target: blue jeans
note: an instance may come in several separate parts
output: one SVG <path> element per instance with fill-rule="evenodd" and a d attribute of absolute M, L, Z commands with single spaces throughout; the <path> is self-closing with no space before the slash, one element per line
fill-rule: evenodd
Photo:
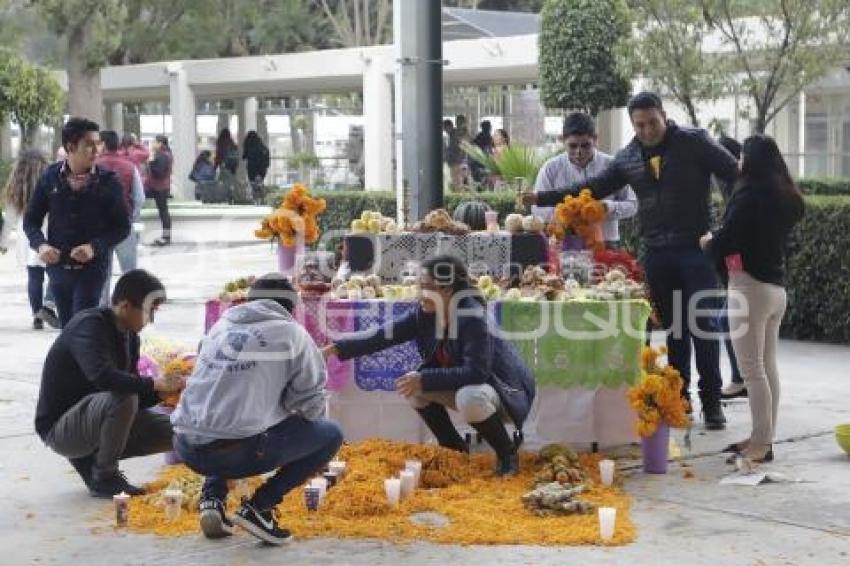
<path fill-rule="evenodd" d="M 251 502 L 256 509 L 263 511 L 277 506 L 288 492 L 302 484 L 331 460 L 341 446 L 343 437 L 339 426 L 330 420 L 310 421 L 296 414 L 285 419 L 265 432 L 246 439 L 217 441 L 209 445 L 193 445 L 186 441 L 185 436 L 177 435 L 174 442 L 176 452 L 185 463 L 197 473 L 206 476 L 202 493 L 203 499 L 212 498 L 224 501 L 228 493 L 227 480 L 246 478 L 277 470 L 253 495 Z"/>
<path fill-rule="evenodd" d="M 719 353 L 717 314 L 719 307 L 718 294 L 703 298 L 695 304 L 695 308 L 713 311 L 711 315 L 694 319 L 696 328 L 705 333 L 712 333 L 713 337 L 699 337 L 691 333 L 689 322 L 693 318 L 688 311 L 688 306 L 693 296 L 702 291 L 718 291 L 718 284 L 713 265 L 705 254 L 698 248 L 665 248 L 648 250 L 644 257 L 644 267 L 651 297 L 659 313 L 663 327 L 667 332 L 668 358 L 672 366 L 680 372 L 684 380 L 683 395 L 689 396 L 691 361 L 691 342 L 694 350 L 699 378 L 698 385 L 703 402 L 715 403 L 719 402 L 722 383 L 719 364 Z"/>
<path fill-rule="evenodd" d="M 28 278 L 28 297 L 33 316 L 46 304 L 53 304 L 54 298 L 50 289 L 49 284 L 46 293 L 44 286 L 45 267 L 36 266 L 27 266 Z"/>
<path fill-rule="evenodd" d="M 50 282 L 49 287 L 54 297 L 61 326 L 64 327 L 76 313 L 82 310 L 98 306 L 103 287 L 105 275 L 105 267 L 98 263 L 92 263 L 80 269 L 69 269 L 62 265 L 51 265 L 47 269 Z"/>
<path fill-rule="evenodd" d="M 110 293 L 112 278 L 114 260 L 114 256 L 117 256 L 122 275 L 129 271 L 137 268 L 138 242 L 138 236 L 135 230 L 131 229 L 130 234 L 114 248 L 114 255 L 110 253 L 103 290 L 101 298 L 101 306 L 110 306 Z"/>

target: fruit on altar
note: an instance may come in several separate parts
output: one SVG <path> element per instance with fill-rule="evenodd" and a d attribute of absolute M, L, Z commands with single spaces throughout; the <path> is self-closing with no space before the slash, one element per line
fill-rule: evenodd
<path fill-rule="evenodd" d="M 352 233 L 363 233 L 367 231 L 367 222 L 361 219 L 356 219 L 351 222 L 351 229 Z"/>
<path fill-rule="evenodd" d="M 367 221 L 367 228 L 370 233 L 375 234 L 379 234 L 381 225 L 380 220 L 374 218 Z"/>
<path fill-rule="evenodd" d="M 516 301 L 520 300 L 522 296 L 522 292 L 517 288 L 510 288 L 505 294 L 504 299 L 511 301 Z"/>
<path fill-rule="evenodd" d="M 361 292 L 363 297 L 361 298 L 369 300 L 377 298 L 377 291 L 375 287 L 369 286 L 365 286 L 367 287 L 362 288 Z"/>
<path fill-rule="evenodd" d="M 545 223 L 542 218 L 537 216 L 529 215 L 523 218 L 522 227 L 525 232 L 532 233 L 538 233 L 543 231 L 545 227 Z"/>
<path fill-rule="evenodd" d="M 363 299 L 363 291 L 361 287 L 357 286 L 353 286 L 348 289 L 347 299 L 352 300 L 359 300 Z"/>
<path fill-rule="evenodd" d="M 507 232 L 514 233 L 521 233 L 523 230 L 523 216 L 519 214 L 513 213 L 507 215 L 505 219 L 505 228 Z"/>

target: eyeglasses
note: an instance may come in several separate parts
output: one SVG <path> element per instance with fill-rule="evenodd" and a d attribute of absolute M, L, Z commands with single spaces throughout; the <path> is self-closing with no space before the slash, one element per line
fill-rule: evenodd
<path fill-rule="evenodd" d="M 585 142 L 581 143 L 568 143 L 567 146 L 569 150 L 575 150 L 579 149 L 586 150 L 590 149 L 592 146 L 592 142 Z"/>

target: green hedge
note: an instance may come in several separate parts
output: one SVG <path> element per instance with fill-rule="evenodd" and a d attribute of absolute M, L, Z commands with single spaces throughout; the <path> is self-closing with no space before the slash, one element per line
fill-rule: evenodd
<path fill-rule="evenodd" d="M 809 195 L 850 195 L 850 178 L 847 177 L 843 178 L 813 178 L 801 179 L 798 183 L 803 193 Z"/>
<path fill-rule="evenodd" d="M 815 195 L 806 197 L 806 215 L 794 232 L 789 243 L 789 253 L 787 283 L 788 293 L 788 307 L 782 327 L 782 335 L 789 338 L 846 344 L 850 344 L 850 228 L 850 196 L 835 196 Z M 363 210 L 379 210 L 387 216 L 395 216 L 395 195 L 390 192 L 327 192 L 317 193 L 328 201 L 328 209 L 320 218 L 321 229 L 347 229 L 352 219 L 359 216 Z M 514 198 L 511 194 L 470 193 L 446 195 L 446 208 L 451 212 L 460 203 L 469 200 L 485 201 L 498 211 L 501 218 L 513 211 Z M 638 252 L 637 223 L 633 219 L 621 222 L 621 237 L 624 244 L 633 254 Z M 279 204 L 279 197 L 272 204 Z"/>

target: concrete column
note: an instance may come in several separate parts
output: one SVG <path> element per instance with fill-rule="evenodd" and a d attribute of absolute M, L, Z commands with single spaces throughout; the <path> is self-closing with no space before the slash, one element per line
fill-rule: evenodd
<path fill-rule="evenodd" d="M 7 161 L 13 159 L 12 151 L 11 124 L 9 118 L 5 118 L 0 121 L 0 160 Z"/>
<path fill-rule="evenodd" d="M 252 130 L 257 131 L 258 111 L 258 99 L 255 97 L 246 97 L 243 102 L 242 113 L 241 118 L 245 121 L 240 121 L 240 138 L 244 139 L 247 132 Z"/>
<path fill-rule="evenodd" d="M 806 173 L 805 169 L 806 127 L 806 95 L 804 91 L 801 91 L 799 97 L 797 119 L 797 145 L 796 149 L 798 156 L 797 173 L 799 178 L 803 178 Z"/>
<path fill-rule="evenodd" d="M 109 104 L 109 125 L 112 130 L 118 133 L 119 139 L 124 132 L 124 106 L 122 102 L 114 102 Z"/>
<path fill-rule="evenodd" d="M 378 58 L 367 60 L 363 76 L 363 102 L 365 127 L 364 138 L 365 186 L 366 190 L 387 190 L 393 186 L 393 147 L 392 114 L 393 93 L 391 77 L 387 72 L 385 62 Z"/>
<path fill-rule="evenodd" d="M 189 84 L 185 69 L 178 63 L 169 63 L 167 69 L 170 85 L 170 107 L 173 130 L 170 142 L 174 160 L 172 172 L 172 190 L 176 198 L 189 200 L 194 192 L 188 179 L 197 150 L 196 119 L 195 101 L 194 94 Z"/>

